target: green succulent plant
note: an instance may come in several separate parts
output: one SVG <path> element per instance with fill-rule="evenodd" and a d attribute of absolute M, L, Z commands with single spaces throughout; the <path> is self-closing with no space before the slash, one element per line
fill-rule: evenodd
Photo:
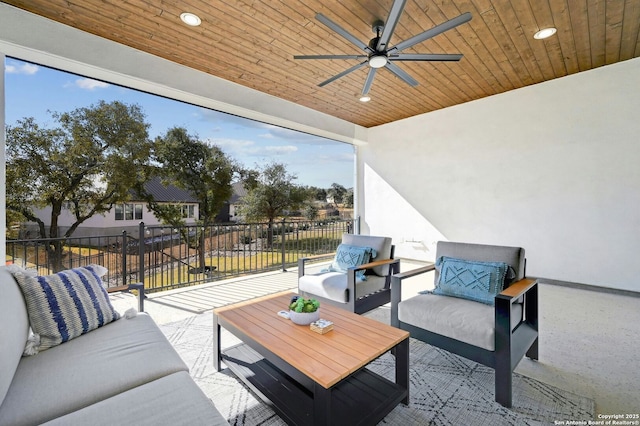
<path fill-rule="evenodd" d="M 316 299 L 306 299 L 299 297 L 291 301 L 289 309 L 295 312 L 300 313 L 310 313 L 315 312 L 319 308 L 320 304 Z"/>

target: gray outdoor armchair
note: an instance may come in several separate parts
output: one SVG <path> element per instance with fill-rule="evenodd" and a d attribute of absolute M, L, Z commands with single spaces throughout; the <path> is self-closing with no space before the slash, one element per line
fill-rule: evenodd
<path fill-rule="evenodd" d="M 345 233 L 342 237 L 342 243 L 337 249 L 333 262 L 323 272 L 312 274 L 306 273 L 305 268 L 308 262 L 315 258 L 302 258 L 298 260 L 298 293 L 305 298 L 315 298 L 321 303 L 326 303 L 360 314 L 390 302 L 391 297 L 390 283 L 391 275 L 399 272 L 400 259 L 394 259 L 394 249 L 391 238 L 385 237 L 349 234 Z"/>
<path fill-rule="evenodd" d="M 532 359 L 538 359 L 538 291 L 537 280 L 525 278 L 525 258 L 523 248 L 447 242 L 440 241 L 437 246 L 436 264 L 392 276 L 391 325 L 409 331 L 412 337 L 492 368 L 495 370 L 495 401 L 506 407 L 512 407 L 512 372 L 525 355 Z M 401 300 L 402 280 L 435 270 L 436 289 L 432 292 L 424 292 L 406 300 Z M 504 278 L 504 291 L 493 284 L 490 280 L 502 274 Z"/>

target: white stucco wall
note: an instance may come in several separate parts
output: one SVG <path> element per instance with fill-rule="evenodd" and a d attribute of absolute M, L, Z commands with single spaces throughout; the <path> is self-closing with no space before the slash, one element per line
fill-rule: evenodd
<path fill-rule="evenodd" d="M 635 59 L 370 129 L 367 145 L 359 148 L 358 168 L 362 175 L 360 197 L 367 202 L 362 213 L 364 233 L 392 235 L 400 256 L 434 261 L 435 242 L 440 239 L 481 243 L 522 246 L 527 252 L 528 275 L 558 280 L 640 291 L 640 137 L 640 59 Z"/>

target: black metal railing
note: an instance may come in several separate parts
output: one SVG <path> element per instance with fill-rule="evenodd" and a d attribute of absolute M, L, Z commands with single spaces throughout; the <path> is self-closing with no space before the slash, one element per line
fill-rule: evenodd
<path fill-rule="evenodd" d="M 343 233 L 352 233 L 358 229 L 358 220 L 327 219 L 314 221 L 298 221 L 284 220 L 272 223 L 253 223 L 215 224 L 207 227 L 191 226 L 180 227 L 139 225 L 138 239 L 124 232 L 120 235 L 47 239 L 6 240 L 7 262 L 29 269 L 34 269 L 42 276 L 68 268 L 97 264 L 105 266 L 109 271 L 103 279 L 108 286 L 118 286 L 135 282 L 144 282 L 146 291 L 152 292 L 188 286 L 231 277 L 287 268 L 296 265 L 298 258 L 334 252 L 340 242 Z"/>

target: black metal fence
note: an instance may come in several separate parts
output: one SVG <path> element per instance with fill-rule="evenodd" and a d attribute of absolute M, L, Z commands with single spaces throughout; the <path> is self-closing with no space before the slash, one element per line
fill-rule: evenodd
<path fill-rule="evenodd" d="M 326 220 L 314 221 L 282 221 L 270 223 L 215 224 L 207 227 L 193 226 L 177 227 L 140 225 L 137 239 L 124 232 L 120 235 L 47 239 L 6 240 L 7 261 L 27 269 L 34 269 L 42 276 L 65 269 L 94 264 L 105 266 L 109 271 L 103 279 L 108 286 L 117 286 L 134 282 L 144 282 L 146 291 L 152 292 L 188 286 L 231 277 L 287 268 L 296 265 L 298 258 L 334 252 L 340 242 L 343 233 L 352 233 L 358 230 L 358 220 Z"/>

